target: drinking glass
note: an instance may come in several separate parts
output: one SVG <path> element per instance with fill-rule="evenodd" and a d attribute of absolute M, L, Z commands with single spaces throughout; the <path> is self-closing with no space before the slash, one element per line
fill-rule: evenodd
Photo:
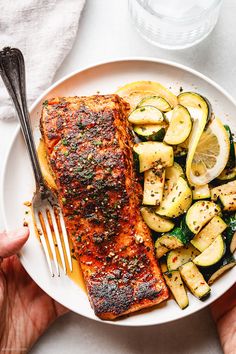
<path fill-rule="evenodd" d="M 218 19 L 221 5 L 223 0 L 129 0 L 129 8 L 133 22 L 141 35 L 147 40 L 153 44 L 166 49 L 182 49 L 190 47 L 198 43 L 208 36 L 215 26 Z"/>

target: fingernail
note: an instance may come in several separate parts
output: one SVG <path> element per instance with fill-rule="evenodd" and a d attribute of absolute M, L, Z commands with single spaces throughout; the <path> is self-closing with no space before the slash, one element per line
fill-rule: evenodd
<path fill-rule="evenodd" d="M 27 227 L 21 227 L 14 231 L 9 233 L 9 237 L 13 239 L 19 239 L 23 238 L 27 236 L 29 232 Z"/>

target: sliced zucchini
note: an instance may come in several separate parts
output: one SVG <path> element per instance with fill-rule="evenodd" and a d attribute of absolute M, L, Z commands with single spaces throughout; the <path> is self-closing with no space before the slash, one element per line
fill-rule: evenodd
<path fill-rule="evenodd" d="M 197 201 L 190 207 L 186 215 L 186 223 L 189 229 L 195 234 L 197 234 L 203 227 L 206 224 L 216 215 L 218 215 L 222 212 L 219 206 L 213 202 L 209 201 Z"/>
<path fill-rule="evenodd" d="M 203 270 L 203 275 L 205 279 L 208 283 L 210 285 L 223 274 L 228 270 L 232 268 L 236 265 L 236 262 L 232 254 L 223 257 L 221 261 L 215 265 L 205 269 L 207 270 Z"/>
<path fill-rule="evenodd" d="M 185 236 L 186 240 L 191 241 L 194 236 L 194 234 L 188 227 L 186 221 L 186 214 L 185 214 L 180 223 L 180 227 L 182 231 L 182 232 Z"/>
<path fill-rule="evenodd" d="M 236 249 L 236 215 L 231 215 L 227 217 L 226 216 L 225 220 L 228 226 L 225 232 L 226 239 L 226 243 L 227 247 L 230 251 L 233 254 Z"/>
<path fill-rule="evenodd" d="M 172 221 L 162 217 L 154 213 L 153 209 L 146 207 L 142 207 L 141 209 L 141 213 L 144 221 L 150 229 L 160 233 L 163 232 L 167 232 L 174 228 L 174 224 Z"/>
<path fill-rule="evenodd" d="M 189 289 L 192 293 L 194 295 L 201 300 L 205 299 L 210 293 L 211 290 L 209 286 L 204 279 L 203 275 L 200 272 L 197 267 L 194 263 L 190 261 L 190 262 L 183 264 L 180 268 L 180 273 L 185 283 Z"/>
<path fill-rule="evenodd" d="M 218 215 L 213 217 L 205 227 L 196 235 L 194 237 L 191 241 L 195 248 L 202 252 L 209 247 L 211 243 L 215 240 L 215 238 L 219 235 L 227 228 L 227 225 Z"/>
<path fill-rule="evenodd" d="M 165 170 L 162 166 L 162 168 L 158 169 L 153 168 L 144 172 L 144 181 L 143 200 L 143 204 L 146 205 L 160 205 L 161 201 L 162 201 L 164 185 L 165 177 Z"/>
<path fill-rule="evenodd" d="M 172 166 L 173 164 L 173 151 L 172 147 L 160 142 L 154 142 L 150 141 L 148 142 L 144 142 L 136 144 L 135 144 L 133 148 L 135 152 L 139 155 L 139 166 L 140 172 L 143 172 L 154 167 L 165 167 Z"/>
<path fill-rule="evenodd" d="M 173 190 L 174 187 L 177 183 L 179 177 L 183 177 L 184 179 L 184 173 L 182 168 L 178 163 L 174 162 L 173 166 L 167 167 L 165 170 L 165 180 L 163 198 L 165 199 L 169 193 Z"/>
<path fill-rule="evenodd" d="M 186 245 L 189 241 L 189 235 L 183 232 L 182 228 L 180 227 L 175 227 L 172 231 L 168 233 L 169 236 L 173 236 L 174 237 L 181 241 L 182 245 Z"/>
<path fill-rule="evenodd" d="M 222 236 L 218 235 L 212 243 L 199 255 L 195 258 L 194 257 L 193 261 L 197 266 L 205 267 L 208 267 L 213 265 L 217 263 L 223 256 L 225 252 L 225 244 Z"/>
<path fill-rule="evenodd" d="M 191 117 L 187 109 L 181 105 L 177 105 L 173 110 L 173 111 L 170 123 L 165 135 L 164 140 L 167 144 L 173 145 L 177 145 L 185 141 L 188 137 L 191 131 L 192 125 Z"/>
<path fill-rule="evenodd" d="M 224 195 L 235 194 L 236 192 L 236 181 L 232 181 L 213 188 L 211 190 L 211 199 L 214 201 L 216 201 L 220 195 Z"/>
<path fill-rule="evenodd" d="M 132 110 L 133 109 L 139 104 L 139 103 L 143 98 L 153 96 L 158 96 L 164 98 L 170 105 L 172 107 L 176 106 L 178 104 L 177 97 L 170 91 L 165 87 L 159 83 L 158 82 L 146 81 L 136 81 L 138 82 L 133 82 L 125 85 L 117 90 L 116 92 L 120 97 L 124 98 L 124 100 L 130 104 Z"/>
<path fill-rule="evenodd" d="M 235 194 L 225 195 L 220 195 L 219 197 L 221 202 L 223 206 L 223 210 L 228 211 L 236 211 L 236 192 Z"/>
<path fill-rule="evenodd" d="M 177 182 L 176 184 L 167 196 L 161 203 L 159 207 L 156 209 L 156 213 L 163 216 L 172 217 L 174 218 L 186 212 L 190 206 L 192 202 L 192 192 L 185 179 L 181 177 L 179 177 Z"/>
<path fill-rule="evenodd" d="M 163 274 L 166 283 L 174 297 L 177 303 L 181 309 L 185 309 L 189 304 L 189 302 L 186 290 L 183 283 L 182 279 L 178 270 L 174 270 L 176 271 L 168 271 Z"/>
<path fill-rule="evenodd" d="M 167 266 L 169 271 L 175 270 L 179 269 L 179 267 L 188 262 L 193 260 L 194 258 L 200 254 L 200 253 L 193 245 L 189 244 L 183 247 L 172 251 L 168 253 L 167 258 Z"/>
<path fill-rule="evenodd" d="M 234 181 L 236 178 L 236 168 L 234 167 L 235 168 L 230 168 L 223 170 L 223 171 L 217 178 L 218 180 L 223 181 Z"/>
<path fill-rule="evenodd" d="M 157 239 L 155 243 L 155 247 L 156 253 L 157 258 L 161 258 L 164 255 L 170 250 L 184 246 L 180 239 L 178 239 L 175 235 L 171 235 L 170 233 L 167 234 L 165 234 Z"/>
<path fill-rule="evenodd" d="M 141 140 L 146 141 L 162 141 L 165 135 L 165 129 L 166 125 L 164 122 L 163 124 L 153 125 L 138 125 L 134 126 L 133 130 L 138 136 Z"/>
<path fill-rule="evenodd" d="M 159 96 L 150 96 L 142 99 L 140 103 L 138 104 L 137 108 L 144 106 L 153 106 L 163 112 L 167 112 L 171 110 L 171 107 L 169 103 L 163 98 Z"/>
<path fill-rule="evenodd" d="M 211 197 L 210 189 L 208 184 L 204 184 L 206 185 L 198 186 L 192 186 L 193 194 L 193 200 L 207 199 Z"/>
<path fill-rule="evenodd" d="M 131 112 L 131 113 L 128 118 L 129 122 L 133 124 L 158 124 L 163 122 L 164 118 L 163 113 L 159 110 L 156 108 L 152 106 L 144 106 L 146 107 L 142 107 L 138 108 Z"/>
<path fill-rule="evenodd" d="M 225 128 L 229 137 L 230 144 L 230 148 L 229 159 L 227 163 L 226 168 L 231 169 L 236 167 L 236 161 L 234 145 L 233 137 L 229 126 L 228 125 L 224 125 Z"/>

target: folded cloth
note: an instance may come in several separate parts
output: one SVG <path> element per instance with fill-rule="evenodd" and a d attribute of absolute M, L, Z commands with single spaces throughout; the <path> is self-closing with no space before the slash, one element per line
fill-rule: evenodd
<path fill-rule="evenodd" d="M 6 46 L 15 47 L 19 48 L 22 52 L 25 58 L 26 68 L 27 92 L 27 98 L 29 105 L 41 94 L 43 90 L 49 86 L 58 68 L 72 47 L 77 32 L 80 15 L 86 0 L 23 0 L 19 1 L 13 0 L 6 1 L 0 1 L 0 43 L 1 49 Z M 13 108 L 12 103 L 1 80 L 0 81 L 0 119 L 7 119 L 16 117 Z"/>

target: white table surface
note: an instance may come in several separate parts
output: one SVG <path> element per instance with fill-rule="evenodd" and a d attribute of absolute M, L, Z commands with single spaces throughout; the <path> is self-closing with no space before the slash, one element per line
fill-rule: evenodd
<path fill-rule="evenodd" d="M 130 21 L 127 5 L 127 0 L 87 0 L 81 19 L 78 34 L 73 49 L 61 66 L 55 76 L 55 80 L 87 64 L 118 57 L 137 56 L 151 56 L 173 60 L 197 69 L 219 83 L 236 98 L 236 48 L 235 44 L 236 28 L 235 18 L 236 8 L 236 0 L 226 0 L 222 8 L 222 13 L 216 28 L 210 36 L 198 46 L 182 51 L 167 51 L 154 47 L 141 38 Z M 88 353 L 105 354 L 139 354 L 143 353 L 168 354 L 217 354 L 222 353 L 214 324 L 210 316 L 209 310 L 206 309 L 182 320 L 164 325 L 142 328 L 122 328 L 96 322 L 71 313 L 57 320 L 41 338 L 31 351 L 31 354 L 45 353 L 50 354 L 77 353 L 84 354 Z M 3 162 L 17 123 L 0 121 L 0 173 L 2 172 Z M 0 229 L 4 228 L 3 221 L 0 213 Z"/>

